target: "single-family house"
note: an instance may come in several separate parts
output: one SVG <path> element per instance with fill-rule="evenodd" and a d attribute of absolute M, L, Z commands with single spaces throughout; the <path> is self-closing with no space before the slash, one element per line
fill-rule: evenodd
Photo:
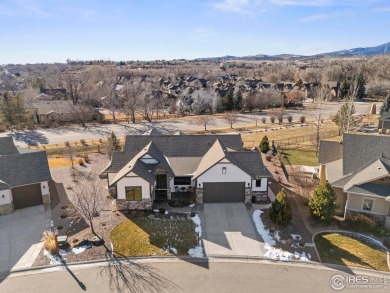
<path fill-rule="evenodd" d="M 390 150 L 390 136 L 369 135 L 343 134 L 343 143 L 328 141 L 320 141 L 319 163 L 325 167 L 325 174 L 326 178 L 336 192 L 338 205 L 337 212 L 347 217 L 353 214 L 360 213 L 370 214 L 388 225 L 390 224 Z"/>
<path fill-rule="evenodd" d="M 123 151 L 113 153 L 112 160 L 102 173 L 107 174 L 108 185 L 119 209 L 151 209 L 155 200 L 169 200 L 183 193 L 193 194 L 197 203 L 230 202 L 251 202 L 253 196 L 259 200 L 268 197 L 268 179 L 272 176 L 264 165 L 260 153 L 256 151 L 247 151 L 243 149 L 243 143 L 240 135 L 137 135 L 127 136 Z"/>
<path fill-rule="evenodd" d="M 16 148 L 11 137 L 2 137 L 0 140 L 0 215 L 12 213 L 15 209 L 19 209 L 31 206 L 39 205 L 45 203 L 50 203 L 50 193 L 48 184 L 51 179 L 51 176 L 45 151 L 36 151 Z"/>

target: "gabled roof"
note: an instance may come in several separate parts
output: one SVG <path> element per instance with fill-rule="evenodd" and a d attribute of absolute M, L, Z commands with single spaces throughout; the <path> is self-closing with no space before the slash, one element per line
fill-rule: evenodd
<path fill-rule="evenodd" d="M 319 163 L 321 164 L 325 164 L 338 160 L 342 158 L 343 146 L 342 144 L 336 141 L 331 141 L 321 140 L 320 142 L 319 155 Z"/>
<path fill-rule="evenodd" d="M 37 152 L 32 152 L 20 154 L 16 154 L 3 156 L 0 156 L 0 180 L 12 187 L 29 184 L 42 182 L 51 180 L 51 176 L 49 168 L 46 153 L 47 152 L 41 151 Z"/>
<path fill-rule="evenodd" d="M 343 137 L 343 173 L 344 175 L 356 172 L 358 170 L 360 170 L 377 159 L 382 157 L 390 158 L 390 136 L 382 135 L 366 135 L 344 134 Z"/>
<path fill-rule="evenodd" d="M 382 157 L 366 167 L 362 170 L 354 175 L 350 181 L 344 186 L 344 191 L 349 191 L 353 186 L 358 185 L 372 181 L 387 176 L 389 176 L 390 172 L 390 159 L 389 159 Z"/>
<path fill-rule="evenodd" d="M 227 157 L 227 150 L 221 144 L 219 140 L 217 140 L 211 147 L 207 153 L 205 154 L 200 162 L 198 167 L 195 172 L 193 179 L 195 179 L 211 168 L 213 166 L 223 159 Z"/>
<path fill-rule="evenodd" d="M 349 189 L 349 192 L 367 195 L 372 196 L 381 196 L 385 197 L 390 196 L 390 189 L 388 185 L 376 184 L 368 183 L 364 183 L 366 184 L 356 185 Z"/>
<path fill-rule="evenodd" d="M 12 137 L 0 137 L 0 156 L 6 155 L 19 154 L 19 152 L 17 148 L 15 146 Z"/>
<path fill-rule="evenodd" d="M 156 146 L 151 141 L 119 171 L 111 183 L 111 185 L 115 183 L 130 173 L 134 173 L 140 177 L 151 183 L 155 180 L 154 174 L 151 172 L 157 168 L 162 168 L 170 175 L 174 174 L 166 158 Z M 140 159 L 146 154 L 150 155 L 154 159 L 159 163 L 150 165 L 143 163 Z"/>
<path fill-rule="evenodd" d="M 272 176 L 268 170 L 263 163 L 261 155 L 258 151 L 242 151 L 238 152 L 230 152 L 230 156 L 234 159 L 233 162 L 241 169 L 254 178 L 267 177 L 271 178 Z"/>

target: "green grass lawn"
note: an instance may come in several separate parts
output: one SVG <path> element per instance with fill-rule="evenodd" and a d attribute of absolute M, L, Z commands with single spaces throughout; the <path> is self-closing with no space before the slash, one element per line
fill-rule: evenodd
<path fill-rule="evenodd" d="M 188 255 L 188 250 L 198 245 L 197 235 L 195 232 L 195 225 L 193 221 L 189 219 L 162 219 L 158 218 L 152 219 L 145 217 L 137 217 L 125 221 L 120 224 L 111 231 L 111 238 L 114 248 L 114 252 L 116 256 L 149 256 L 168 255 L 172 254 L 177 255 Z"/>
<path fill-rule="evenodd" d="M 316 166 L 318 166 L 318 158 L 316 155 L 315 151 L 308 151 L 302 150 L 296 149 L 298 150 L 285 150 L 284 152 L 285 158 L 283 158 L 283 163 L 287 165 L 289 164 L 294 165 Z"/>
<path fill-rule="evenodd" d="M 367 239 L 356 236 L 348 235 L 337 233 L 329 233 L 325 234 L 318 234 L 315 238 L 315 243 L 322 262 L 372 269 L 382 271 L 389 271 L 387 264 L 387 257 L 386 252 L 383 248 L 376 244 L 371 242 Z"/>

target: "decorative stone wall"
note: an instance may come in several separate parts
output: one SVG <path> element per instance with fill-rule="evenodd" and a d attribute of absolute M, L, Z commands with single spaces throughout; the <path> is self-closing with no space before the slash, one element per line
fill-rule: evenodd
<path fill-rule="evenodd" d="M 42 195 L 43 203 L 44 204 L 49 204 L 51 203 L 51 199 L 50 194 L 51 193 Z"/>
<path fill-rule="evenodd" d="M 268 199 L 268 192 L 263 192 L 255 191 L 257 192 L 252 192 L 252 196 L 255 196 L 256 200 L 256 202 L 266 202 Z"/>
<path fill-rule="evenodd" d="M 10 204 L 6 204 L 0 205 L 0 215 L 5 215 L 13 213 L 14 209 L 13 203 L 8 203 Z"/>
<path fill-rule="evenodd" d="M 252 189 L 250 188 L 245 188 L 245 203 L 251 203 L 252 201 Z"/>
<path fill-rule="evenodd" d="M 203 188 L 197 188 L 196 191 L 196 204 L 203 204 Z"/>
<path fill-rule="evenodd" d="M 143 199 L 139 201 L 129 201 L 122 199 L 117 199 L 113 201 L 113 204 L 116 205 L 117 210 L 137 210 L 152 209 L 152 200 L 150 199 Z"/>

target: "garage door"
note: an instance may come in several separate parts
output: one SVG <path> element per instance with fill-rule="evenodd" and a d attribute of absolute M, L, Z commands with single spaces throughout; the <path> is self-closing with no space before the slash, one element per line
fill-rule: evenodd
<path fill-rule="evenodd" d="M 15 209 L 19 209 L 43 204 L 43 200 L 42 198 L 40 185 L 39 183 L 37 184 L 28 185 L 24 186 L 16 187 L 12 189 L 12 194 L 14 206 Z"/>
<path fill-rule="evenodd" d="M 245 202 L 245 182 L 231 183 L 224 182 L 222 183 L 203 183 L 204 188 L 204 192 L 203 199 L 204 203 L 214 203 Z"/>

